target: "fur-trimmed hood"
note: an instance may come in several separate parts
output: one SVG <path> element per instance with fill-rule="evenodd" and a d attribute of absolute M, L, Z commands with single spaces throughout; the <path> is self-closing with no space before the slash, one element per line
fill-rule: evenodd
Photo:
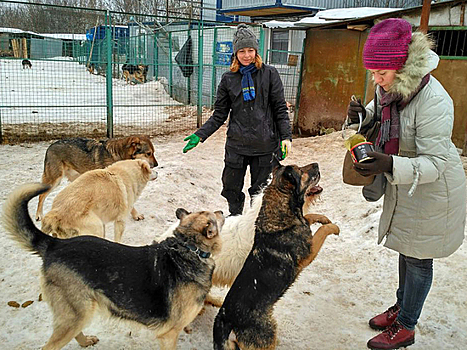
<path fill-rule="evenodd" d="M 439 60 L 438 55 L 432 51 L 433 43 L 429 36 L 420 32 L 416 32 L 412 34 L 412 39 L 408 49 L 408 56 L 404 67 L 397 72 L 394 82 L 388 92 L 391 93 L 401 94 L 404 99 L 417 89 L 423 77 L 437 67 Z"/>

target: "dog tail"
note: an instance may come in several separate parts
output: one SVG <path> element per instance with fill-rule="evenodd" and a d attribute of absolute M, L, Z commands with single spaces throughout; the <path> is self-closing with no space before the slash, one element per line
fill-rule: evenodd
<path fill-rule="evenodd" d="M 9 196 L 3 206 L 2 223 L 10 238 L 18 242 L 23 249 L 36 253 L 43 256 L 48 246 L 54 239 L 41 231 L 34 224 L 29 214 L 28 207 L 28 202 L 34 197 L 48 190 L 51 186 L 39 183 L 29 183 L 21 186 L 15 189 Z"/>
<path fill-rule="evenodd" d="M 213 332 L 213 336 L 214 350 L 224 350 L 231 349 L 230 345 L 229 347 L 230 340 L 229 338 L 232 331 L 232 327 L 230 323 L 225 321 L 225 309 L 221 307 L 215 319 L 214 323 Z M 239 349 L 237 343 L 233 343 L 235 344 L 235 349 Z"/>

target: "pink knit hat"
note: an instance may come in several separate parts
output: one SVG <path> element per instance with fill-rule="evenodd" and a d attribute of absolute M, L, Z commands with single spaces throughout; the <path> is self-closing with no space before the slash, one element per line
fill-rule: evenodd
<path fill-rule="evenodd" d="M 390 18 L 382 21 L 374 26 L 371 30 L 363 49 L 363 61 L 366 69 L 387 70 L 400 70 L 404 65 L 408 55 L 408 47 L 411 40 L 412 31 L 410 23 L 405 20 L 397 18 Z"/>

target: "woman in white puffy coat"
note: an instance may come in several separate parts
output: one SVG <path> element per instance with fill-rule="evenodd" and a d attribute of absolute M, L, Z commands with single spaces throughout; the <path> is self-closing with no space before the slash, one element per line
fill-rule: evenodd
<path fill-rule="evenodd" d="M 379 225 L 378 244 L 386 238 L 384 246 L 399 252 L 399 286 L 396 293 L 397 299 L 396 304 L 370 320 L 370 327 L 384 331 L 368 341 L 368 347 L 372 349 L 395 349 L 413 344 L 415 340 L 414 329 L 431 286 L 433 275 L 433 258 L 447 257 L 456 251 L 463 242 L 466 216 L 466 186 L 464 170 L 457 150 L 451 140 L 454 117 L 454 109 L 452 100 L 441 84 L 430 73 L 437 66 L 439 59 L 431 49 L 431 40 L 422 33 L 412 33 L 410 23 L 400 19 L 386 19 L 372 28 L 364 48 L 364 65 L 373 75 L 376 85 L 376 114 L 374 99 L 365 107 L 355 102 L 350 103 L 348 113 L 351 122 L 358 122 L 358 112 L 364 114 L 363 129 L 371 127 L 375 120 L 381 120 L 381 128 L 375 145 L 382 151 L 369 154 L 375 158 L 373 163 L 355 164 L 355 169 L 362 175 L 377 175 L 383 173 L 386 180 L 383 209 Z"/>

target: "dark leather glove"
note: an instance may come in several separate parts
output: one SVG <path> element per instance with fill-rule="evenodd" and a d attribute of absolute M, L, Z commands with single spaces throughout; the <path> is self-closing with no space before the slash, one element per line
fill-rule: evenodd
<path fill-rule="evenodd" d="M 354 163 L 354 167 L 357 172 L 362 175 L 367 176 L 379 174 L 385 172 L 392 173 L 393 159 L 392 157 L 393 156 L 378 152 L 367 152 L 368 156 L 374 158 L 373 162 Z"/>
<path fill-rule="evenodd" d="M 348 116 L 351 122 L 351 124 L 359 123 L 359 117 L 358 113 L 362 113 L 362 120 L 364 120 L 366 116 L 366 111 L 365 107 L 364 107 L 361 102 L 361 98 L 356 101 L 350 101 L 348 108 Z"/>

